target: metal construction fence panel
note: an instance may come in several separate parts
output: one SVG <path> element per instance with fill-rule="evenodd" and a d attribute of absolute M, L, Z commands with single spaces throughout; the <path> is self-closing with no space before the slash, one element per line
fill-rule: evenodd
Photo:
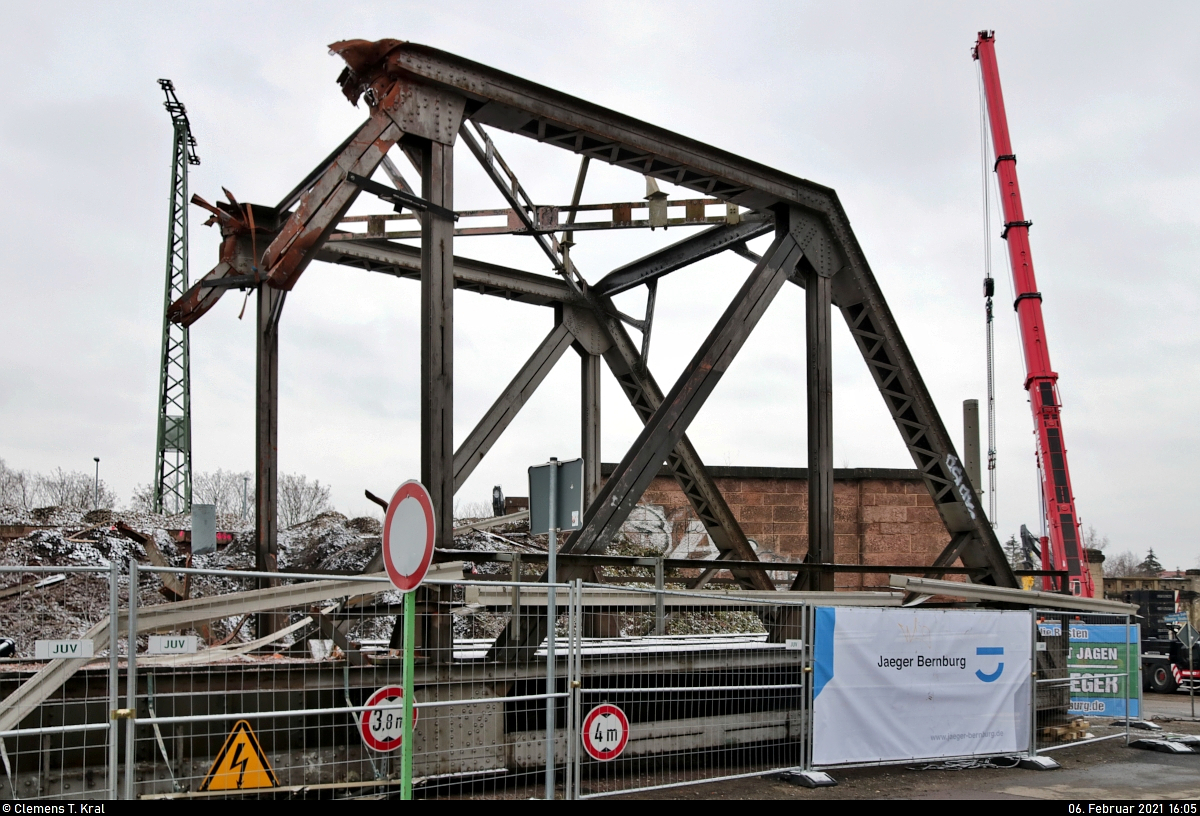
<path fill-rule="evenodd" d="M 808 740 L 808 667 L 811 656 L 811 609 L 807 605 L 737 596 L 741 593 L 681 592 L 588 584 L 577 593 L 579 632 L 572 638 L 573 720 L 577 725 L 578 741 L 572 756 L 576 777 L 571 786 L 574 796 L 586 798 L 780 771 L 805 765 Z"/>
<path fill-rule="evenodd" d="M 1085 742 L 1121 738 L 1129 742 L 1129 721 L 1142 717 L 1139 628 L 1128 615 L 1042 610 L 1034 610 L 1033 650 L 1034 680 L 1032 705 L 1035 712 L 1031 737 L 1031 754 L 1044 753 Z"/>
<path fill-rule="evenodd" d="M 402 597 L 382 575 L 315 575 L 140 567 L 131 561 L 126 575 L 117 567 L 0 567 L 0 633 L 13 642 L 0 641 L 0 798 L 399 797 L 403 656 Z M 772 598 L 744 591 L 676 591 L 615 584 L 557 584 L 461 579 L 428 580 L 417 591 L 414 757 L 415 796 L 589 798 L 815 767 L 813 705 L 819 610 L 809 598 Z M 1127 616 L 1036 610 L 1030 625 L 1030 753 L 1129 734 L 1113 724 L 1140 715 L 1139 632 Z M 551 591 L 557 608 L 553 626 L 546 620 Z"/>
<path fill-rule="evenodd" d="M 1023 755 L 1029 750 L 1031 681 L 1031 613 L 1024 611 L 953 608 L 842 609 L 823 605 L 815 610 L 812 767 L 826 769 L 923 761 L 941 762 L 966 758 Z"/>
<path fill-rule="evenodd" d="M 402 596 L 378 576 L 304 576 L 308 581 L 278 587 L 278 600 L 258 603 L 250 589 L 260 577 L 249 573 L 208 572 L 190 571 L 193 593 L 211 592 L 224 603 L 196 615 L 164 617 L 161 626 L 150 620 L 155 607 L 139 609 L 140 628 L 157 635 L 141 635 L 140 652 L 161 652 L 136 662 L 136 731 L 132 763 L 138 783 L 130 795 L 146 797 L 273 795 L 340 798 L 399 796 L 403 661 Z M 469 581 L 426 581 L 417 591 L 414 754 L 415 796 L 486 795 L 514 789 L 543 797 L 548 753 L 554 776 L 563 776 L 565 734 L 548 752 L 545 727 L 547 707 L 566 707 L 565 677 L 547 694 L 547 645 L 519 658 L 492 647 L 512 614 L 492 614 L 467 599 L 479 588 Z M 571 627 L 568 585 L 556 585 L 564 600 L 558 628 L 563 635 Z M 488 581 L 485 590 L 507 590 L 507 583 Z M 164 640 L 169 648 L 201 650 L 162 654 Z"/>
<path fill-rule="evenodd" d="M 116 705 L 118 690 L 118 655 L 111 647 L 109 617 L 115 614 L 121 577 L 116 566 L 43 567 L 35 566 L 0 566 L 0 693 L 4 701 L 0 716 L 0 799 L 110 797 L 115 791 L 116 774 L 115 733 L 109 713 Z"/>

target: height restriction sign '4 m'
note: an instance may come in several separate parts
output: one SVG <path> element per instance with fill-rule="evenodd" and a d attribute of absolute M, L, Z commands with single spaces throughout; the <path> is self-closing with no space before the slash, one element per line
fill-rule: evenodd
<path fill-rule="evenodd" d="M 610 704 L 602 704 L 593 708 L 584 719 L 581 737 L 586 752 L 595 759 L 601 761 L 609 761 L 617 758 L 625 750 L 629 735 L 629 721 L 624 712 L 617 706 Z"/>
<path fill-rule="evenodd" d="M 385 566 L 392 584 L 402 591 L 407 592 L 417 588 L 424 578 L 432 560 L 435 536 L 435 523 L 430 495 L 420 482 L 409 480 L 398 488 L 389 503 L 383 527 L 382 553 Z"/>

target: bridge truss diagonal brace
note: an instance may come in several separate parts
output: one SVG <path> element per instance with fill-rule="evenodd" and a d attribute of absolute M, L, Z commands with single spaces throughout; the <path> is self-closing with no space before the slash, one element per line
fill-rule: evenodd
<path fill-rule="evenodd" d="M 654 412 L 632 446 L 603 487 L 595 502 L 585 512 L 583 528 L 572 535 L 563 548 L 564 552 L 588 553 L 603 550 L 616 534 L 637 501 L 685 433 L 687 428 L 734 358 L 799 259 L 800 252 L 793 237 L 785 233 L 777 238 L 762 262 L 755 268 L 670 392 Z"/>
<path fill-rule="evenodd" d="M 564 553 L 592 553 L 605 549 L 666 460 L 677 468 L 696 454 L 688 444 L 682 457 L 677 452 L 688 426 L 731 363 L 771 302 L 793 271 L 802 254 L 793 236 L 782 231 L 731 302 L 669 394 L 654 408 L 634 402 L 640 416 L 649 409 L 643 430 L 584 513 L 583 528 L 572 534 L 559 550 Z M 522 615 L 518 634 L 507 628 L 495 641 L 491 656 L 495 658 L 510 656 L 518 661 L 528 659 L 546 634 L 547 621 L 536 614 Z M 590 567 L 567 564 L 558 567 L 559 580 L 567 581 L 586 577 Z M 602 303 L 592 301 L 598 313 L 606 318 L 604 325 L 612 326 L 614 322 Z M 627 365 L 625 356 L 618 353 L 614 361 L 611 350 L 604 355 L 623 371 Z M 622 344 L 615 336 L 613 346 L 633 346 L 626 334 Z M 743 543 L 750 560 L 758 560 L 747 543 Z M 707 478 L 697 456 L 691 463 Z M 775 590 L 764 572 L 759 572 L 768 589 Z M 640 364 L 635 350 L 626 353 Z M 719 496 L 714 484 L 710 489 Z M 639 373 L 648 377 L 643 367 Z"/>
<path fill-rule="evenodd" d="M 986 574 L 971 581 L 1019 589 L 1019 584 L 981 507 L 960 459 L 878 284 L 846 224 L 836 220 L 827 227 L 848 260 L 845 268 L 833 278 L 833 302 L 840 310 L 886 405 L 952 539 L 964 566 L 986 569 Z M 957 535 L 964 532 L 970 534 L 963 540 Z"/>
<path fill-rule="evenodd" d="M 454 478 L 455 490 L 459 490 L 471 474 L 573 342 L 574 338 L 563 323 L 559 323 L 548 334 L 454 454 Z"/>
<path fill-rule="evenodd" d="M 720 558 L 739 560 L 757 560 L 757 556 L 696 450 L 685 432 L 666 459 L 667 466 L 713 542 Z M 604 360 L 642 422 L 646 424 L 664 401 L 664 396 L 654 377 L 644 365 L 636 346 L 620 321 L 612 316 L 611 302 L 600 298 L 601 324 L 608 332 L 613 341 L 611 348 L 603 354 Z M 734 571 L 735 578 L 748 589 L 775 589 L 762 571 Z"/>
<path fill-rule="evenodd" d="M 376 112 L 364 127 L 297 202 L 296 208 L 264 254 L 264 264 L 272 286 L 288 290 L 292 288 L 317 251 L 357 197 L 360 188 L 345 181 L 349 172 L 369 178 L 393 144 L 400 139 L 402 133 L 384 113 Z"/>
<path fill-rule="evenodd" d="M 578 290 L 576 298 L 562 299 L 562 318 L 573 335 L 581 353 L 604 355 L 644 424 L 662 402 L 662 394 L 621 323 L 612 316 L 620 314 L 609 298 L 590 296 Z M 689 440 L 684 435 L 667 461 L 677 480 L 722 556 L 746 560 L 758 559 Z M 652 285 L 656 278 L 728 248 L 741 246 L 748 240 L 774 228 L 769 216 L 755 222 L 713 229 L 684 239 L 659 250 L 622 269 Z M 519 196 L 525 195 L 511 170 L 488 141 L 487 151 L 477 143 L 465 126 L 460 135 L 505 197 L 521 215 Z M 590 414 L 585 401 L 597 395 L 590 392 L 585 359 L 583 448 L 594 451 L 591 476 L 597 488 L 584 494 L 598 493 L 599 471 L 598 412 Z M 734 575 L 748 588 L 775 589 L 769 579 L 759 571 L 738 572 Z M 574 269 L 564 269 L 553 249 L 544 242 L 551 239 L 530 230 L 571 286 L 575 289 Z M 511 189 L 501 176 L 500 168 L 510 177 Z M 573 307 L 571 300 L 586 301 Z M 625 280 L 627 288 L 638 284 Z M 481 127 L 478 132 L 487 139 Z"/>
<path fill-rule="evenodd" d="M 575 336 L 577 349 L 583 354 L 602 356 L 644 425 L 663 402 L 663 393 L 619 317 L 619 312 L 609 298 L 597 296 L 592 288 L 585 302 L 577 305 L 563 303 L 562 318 Z M 703 525 L 722 559 L 757 560 L 757 556 L 685 432 L 666 460 L 666 464 Z M 711 254 L 708 242 L 696 243 L 691 235 L 640 260 L 648 268 L 660 268 L 665 264 L 684 266 Z M 595 417 L 589 417 L 585 403 L 584 429 L 584 451 L 595 450 L 595 491 L 587 491 L 586 506 L 591 504 L 599 490 L 598 404 Z M 763 572 L 734 570 L 733 575 L 747 589 L 773 590 L 774 586 Z M 589 374 L 585 373 L 583 392 L 586 404 L 589 392 Z M 585 366 L 592 377 L 599 374 Z M 593 387 L 598 396 L 598 382 Z M 595 428 L 588 425 L 594 419 Z"/>
<path fill-rule="evenodd" d="M 726 250 L 735 248 L 754 238 L 767 234 L 774 230 L 774 224 L 769 220 L 756 221 L 744 221 L 735 225 L 720 225 L 707 229 L 614 270 L 591 286 L 590 291 L 602 296 L 610 297 L 643 284 L 648 284 L 663 276 Z"/>
<path fill-rule="evenodd" d="M 349 173 L 369 178 L 384 159 L 389 149 L 403 138 L 413 138 L 452 148 L 461 123 L 466 103 L 464 97 L 421 83 L 397 79 L 380 96 L 368 121 L 300 198 L 292 215 L 265 253 L 264 262 L 272 286 L 290 290 L 309 263 L 357 197 L 360 188 L 346 180 Z"/>

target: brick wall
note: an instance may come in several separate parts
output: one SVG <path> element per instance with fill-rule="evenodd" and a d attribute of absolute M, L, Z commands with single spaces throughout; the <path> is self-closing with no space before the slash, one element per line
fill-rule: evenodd
<path fill-rule="evenodd" d="M 917 470 L 860 468 L 834 470 L 835 561 L 848 564 L 924 566 L 931 563 L 950 540 Z M 801 561 L 808 549 L 807 510 L 807 468 L 709 467 L 710 472 L 747 537 L 755 542 L 761 560 Z M 630 539 L 659 550 L 672 557 L 713 558 L 716 552 L 675 480 L 664 472 L 653 481 L 622 531 Z M 887 575 L 838 574 L 837 588 L 846 589 L 886 585 Z M 613 466 L 605 464 L 602 471 L 606 477 Z"/>

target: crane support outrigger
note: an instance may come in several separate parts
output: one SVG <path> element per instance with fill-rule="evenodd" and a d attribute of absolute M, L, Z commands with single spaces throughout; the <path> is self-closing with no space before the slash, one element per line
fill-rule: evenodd
<path fill-rule="evenodd" d="M 1030 222 L 1024 215 L 1016 170 L 1017 160 L 1011 144 L 994 47 L 994 31 L 980 31 L 972 54 L 980 64 L 995 158 L 994 171 L 997 175 L 1004 221 L 1002 236 L 1007 241 L 1015 296 L 1014 307 L 1017 314 L 1027 374 L 1024 386 L 1029 393 L 1038 442 L 1037 448 L 1049 542 L 1042 550 L 1043 569 L 1067 569 L 1072 594 L 1092 598 L 1094 589 L 1081 543 L 1080 530 L 1070 478 L 1060 413 L 1061 404 L 1057 387 L 1058 374 L 1051 367 L 1041 303 L 1042 297 L 1037 287 L 1029 241 Z"/>

